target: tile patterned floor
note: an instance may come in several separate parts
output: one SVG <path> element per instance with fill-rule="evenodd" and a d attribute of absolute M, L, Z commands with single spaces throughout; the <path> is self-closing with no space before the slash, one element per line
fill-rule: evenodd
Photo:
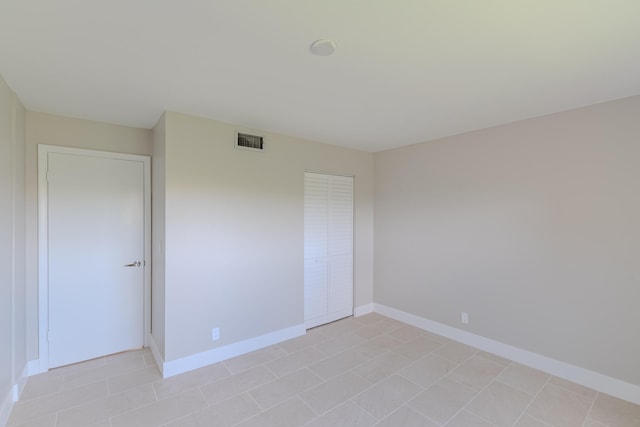
<path fill-rule="evenodd" d="M 29 379 L 22 398 L 14 407 L 8 426 L 53 427 L 91 426 L 106 427 L 275 426 L 425 427 L 504 426 L 531 427 L 640 427 L 640 406 L 628 403 L 376 314 L 370 314 L 357 318 L 349 318 L 311 330 L 305 336 L 168 379 L 162 379 L 148 350 L 129 352 L 57 369 Z"/>

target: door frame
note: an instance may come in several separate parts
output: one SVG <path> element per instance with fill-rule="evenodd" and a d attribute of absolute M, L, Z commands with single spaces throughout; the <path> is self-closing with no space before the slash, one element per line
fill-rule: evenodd
<path fill-rule="evenodd" d="M 48 266 L 49 262 L 48 245 L 48 201 L 47 162 L 49 153 L 69 154 L 92 157 L 116 159 L 139 162 L 143 164 L 143 195 L 144 215 L 143 219 L 144 251 L 144 259 L 145 263 L 143 274 L 144 279 L 143 302 L 143 346 L 148 348 L 151 330 L 151 175 L 150 166 L 151 162 L 149 156 L 56 146 L 39 144 L 38 149 L 38 314 L 39 348 L 38 373 L 49 371 L 49 347 L 48 342 L 49 320 Z"/>

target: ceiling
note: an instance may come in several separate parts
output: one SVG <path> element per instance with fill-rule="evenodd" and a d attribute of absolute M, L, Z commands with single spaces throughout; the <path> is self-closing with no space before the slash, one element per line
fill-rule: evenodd
<path fill-rule="evenodd" d="M 165 109 L 372 152 L 633 95 L 640 95 L 640 0 L 207 0 L 0 0 L 0 73 L 29 110 L 151 129 Z M 308 46 L 318 38 L 330 38 L 337 43 L 337 51 L 329 57 L 311 56 Z"/>

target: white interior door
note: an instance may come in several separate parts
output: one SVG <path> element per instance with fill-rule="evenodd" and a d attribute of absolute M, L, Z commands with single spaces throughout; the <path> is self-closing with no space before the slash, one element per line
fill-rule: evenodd
<path fill-rule="evenodd" d="M 46 159 L 47 167 L 48 287 L 48 354 L 49 368 L 65 365 L 143 346 L 144 340 L 144 233 L 145 229 L 144 196 L 144 166 L 142 162 L 109 157 L 49 152 Z"/>
<path fill-rule="evenodd" d="M 329 294 L 328 317 L 329 322 L 353 315 L 353 177 L 335 176 L 330 176 L 328 225 L 329 233 L 328 245 L 329 269 L 328 294 Z"/>
<path fill-rule="evenodd" d="M 306 327 L 310 328 L 327 322 L 328 306 L 329 301 L 328 288 L 329 273 L 328 266 L 328 246 L 329 184 L 327 178 L 321 175 L 312 173 L 305 173 L 304 246 L 304 287 L 305 321 Z"/>
<path fill-rule="evenodd" d="M 353 178 L 315 173 L 305 173 L 305 203 L 304 256 L 305 260 L 304 271 L 305 324 L 307 329 L 349 316 L 353 314 Z"/>

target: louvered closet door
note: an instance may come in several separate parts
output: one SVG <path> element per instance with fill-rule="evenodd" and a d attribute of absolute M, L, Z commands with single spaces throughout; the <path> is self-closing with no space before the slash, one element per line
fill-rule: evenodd
<path fill-rule="evenodd" d="M 305 321 L 307 329 L 312 327 L 353 315 L 353 178 L 315 173 L 305 173 L 305 210 L 304 251 Z"/>

